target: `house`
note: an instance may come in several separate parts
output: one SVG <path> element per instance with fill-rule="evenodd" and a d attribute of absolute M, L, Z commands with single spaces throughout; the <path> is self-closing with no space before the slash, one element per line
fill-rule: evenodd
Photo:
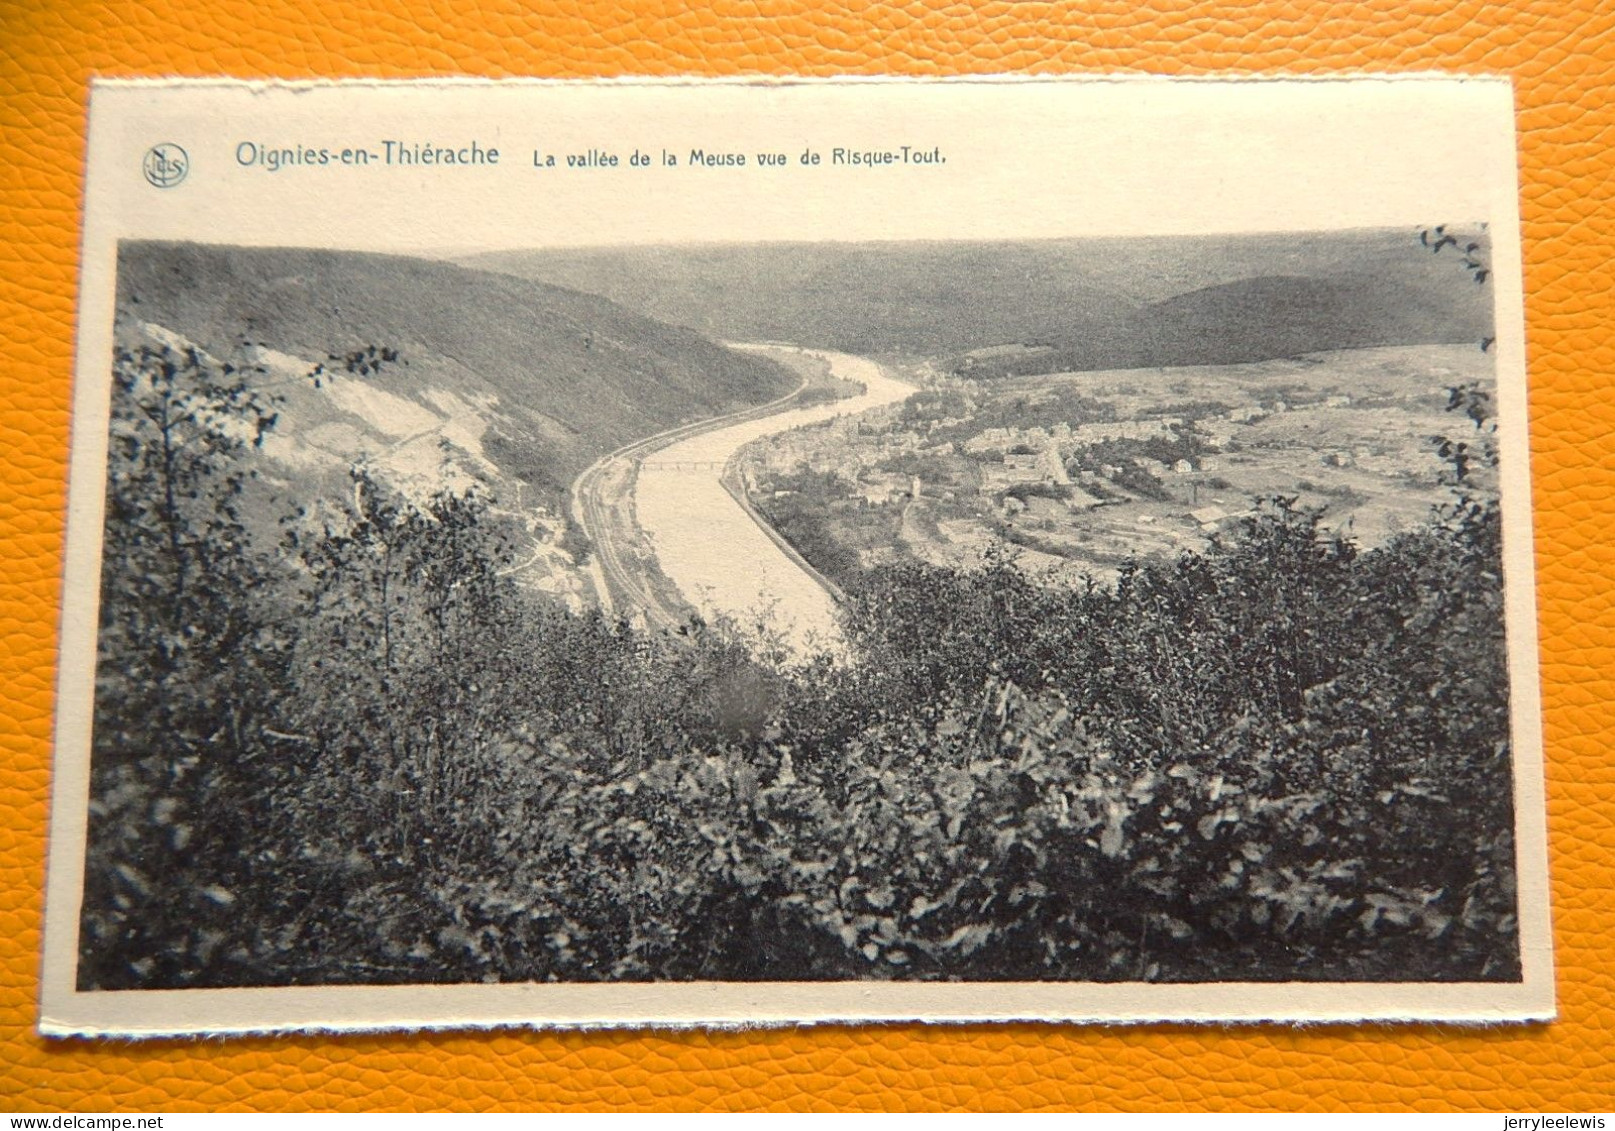
<path fill-rule="evenodd" d="M 1134 420 L 1084 424 L 1071 431 L 1070 439 L 1076 445 L 1088 445 L 1114 440 L 1146 440 L 1159 437 L 1170 437 L 1174 428 L 1182 424 L 1181 417 L 1162 417 L 1148 420 Z"/>
<path fill-rule="evenodd" d="M 1041 456 L 1035 455 L 1007 455 L 1001 463 L 989 463 L 981 465 L 981 489 L 984 494 L 1000 491 L 1012 486 L 1045 482 L 1046 475 L 1041 463 Z"/>
<path fill-rule="evenodd" d="M 897 499 L 907 497 L 912 485 L 912 477 L 894 473 L 874 473 L 855 485 L 853 494 L 872 506 L 886 505 Z"/>
<path fill-rule="evenodd" d="M 1230 516 L 1223 508 L 1216 506 L 1207 506 L 1193 510 L 1188 514 L 1206 531 L 1214 528 Z"/>
<path fill-rule="evenodd" d="M 995 449 L 1000 450 L 1018 443 L 1018 437 L 1014 430 L 1000 427 L 992 427 L 965 441 L 963 447 L 966 452 L 977 454 Z"/>

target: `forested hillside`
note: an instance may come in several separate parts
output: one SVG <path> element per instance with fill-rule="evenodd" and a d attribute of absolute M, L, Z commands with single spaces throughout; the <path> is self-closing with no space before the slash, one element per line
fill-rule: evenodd
<path fill-rule="evenodd" d="M 438 261 L 337 251 L 126 242 L 119 248 L 119 318 L 129 325 L 155 325 L 221 359 L 262 361 L 264 348 L 285 403 L 279 435 L 287 444 L 352 458 L 356 445 L 334 425 L 373 433 L 386 449 L 431 432 L 492 465 L 490 473 L 518 479 L 543 490 L 558 491 L 599 454 L 669 427 L 774 399 L 793 388 L 796 381 L 767 359 L 729 350 L 687 329 L 661 324 L 592 295 Z M 379 372 L 349 375 L 369 388 L 318 389 L 292 378 L 337 354 L 379 344 L 396 352 L 402 361 Z"/>
<path fill-rule="evenodd" d="M 1017 243 L 790 244 L 496 252 L 467 259 L 468 263 L 607 296 L 633 310 L 731 340 L 778 339 L 858 353 L 908 353 L 947 357 L 1014 344 L 1048 347 L 1045 355 L 981 364 L 975 375 L 1245 362 L 1348 347 L 1480 341 L 1490 330 L 1489 296 L 1468 277 L 1410 241 L 1405 229 L 1321 233 L 1053 240 Z"/>

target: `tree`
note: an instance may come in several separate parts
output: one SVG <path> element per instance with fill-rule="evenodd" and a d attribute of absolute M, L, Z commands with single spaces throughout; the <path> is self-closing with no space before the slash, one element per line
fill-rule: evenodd
<path fill-rule="evenodd" d="M 191 348 L 143 347 L 118 349 L 114 358 L 92 770 L 94 778 L 81 983 L 113 986 L 151 978 L 182 981 L 186 971 L 239 939 L 229 914 L 242 830 L 232 815 L 242 794 L 253 788 L 262 714 L 285 663 L 285 641 L 262 594 L 274 589 L 275 565 L 253 548 L 242 505 L 257 473 L 244 457 L 276 422 L 273 402 L 252 388 L 251 374 Z"/>

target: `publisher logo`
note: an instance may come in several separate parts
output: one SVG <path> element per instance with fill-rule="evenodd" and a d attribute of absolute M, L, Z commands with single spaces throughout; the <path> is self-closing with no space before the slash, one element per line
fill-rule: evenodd
<path fill-rule="evenodd" d="M 162 143 L 152 147 L 146 152 L 143 162 L 143 173 L 148 182 L 158 188 L 169 188 L 179 185 L 186 177 L 189 170 L 189 160 L 186 151 L 176 143 Z"/>

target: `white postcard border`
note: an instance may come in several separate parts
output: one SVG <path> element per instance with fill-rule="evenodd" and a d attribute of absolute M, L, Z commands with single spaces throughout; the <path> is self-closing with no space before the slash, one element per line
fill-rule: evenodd
<path fill-rule="evenodd" d="M 1474 1024 L 1550 1019 L 1555 1015 L 1537 651 L 1517 181 L 1513 175 L 1512 92 L 1506 80 L 1400 76 L 1228 80 L 977 78 L 957 80 L 620 80 L 593 82 L 428 80 L 409 83 L 234 83 L 222 80 L 138 80 L 96 83 L 90 113 L 58 688 L 40 1028 L 47 1035 L 165 1036 L 177 1034 L 451 1028 L 455 1027 L 776 1026 L 823 1022 L 904 1021 L 1242 1022 L 1441 1021 Z M 1069 983 L 647 983 L 170 990 L 78 992 L 74 982 L 88 806 L 89 762 L 117 243 L 153 232 L 129 230 L 120 202 L 129 191 L 131 134 L 156 99 L 188 112 L 215 99 L 237 117 L 289 99 L 339 99 L 357 94 L 453 99 L 495 91 L 500 99 L 528 90 L 587 102 L 605 91 L 649 91 L 701 101 L 716 91 L 787 90 L 906 97 L 916 90 L 1057 92 L 1096 88 L 1157 93 L 1253 86 L 1278 104 L 1298 90 L 1358 90 L 1386 83 L 1408 90 L 1431 89 L 1471 109 L 1492 147 L 1506 146 L 1509 176 L 1494 175 L 1484 189 L 1493 238 L 1507 627 L 1510 663 L 1522 981 L 1516 984 L 1214 983 L 1188 985 Z"/>

